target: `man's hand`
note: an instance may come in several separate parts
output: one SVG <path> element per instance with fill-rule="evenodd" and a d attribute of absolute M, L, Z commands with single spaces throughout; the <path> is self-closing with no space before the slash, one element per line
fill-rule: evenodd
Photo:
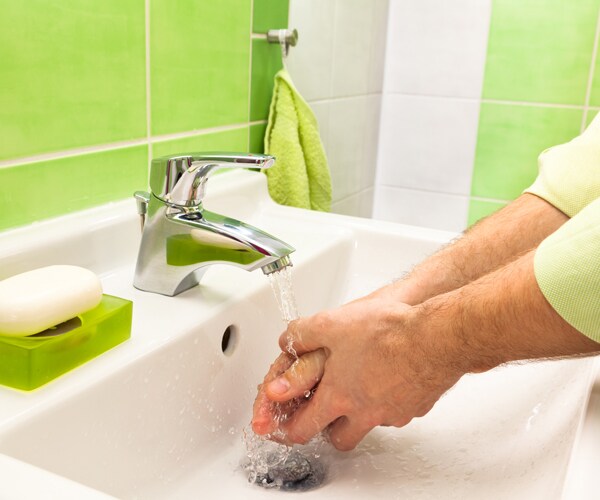
<path fill-rule="evenodd" d="M 380 425 L 403 426 L 415 417 L 425 415 L 440 397 L 466 373 L 481 372 L 511 361 L 593 354 L 600 352 L 600 345 L 573 328 L 555 312 L 539 290 L 533 271 L 533 252 L 529 252 L 508 265 L 457 290 L 440 295 L 414 307 L 399 303 L 393 293 L 375 294 L 337 309 L 293 322 L 279 340 L 283 351 L 290 343 L 301 359 L 311 353 L 295 374 L 288 370 L 294 359 L 275 366 L 268 375 L 255 407 L 254 431 L 261 433 L 268 425 L 270 414 L 262 410 L 264 403 L 275 400 L 283 401 L 319 380 L 312 398 L 299 407 L 280 427 L 289 443 L 303 443 L 327 427 L 332 444 L 340 450 L 351 450 L 373 427 Z M 288 392 L 278 393 L 282 373 L 291 386 Z"/>
<path fill-rule="evenodd" d="M 276 363 L 267 376 L 256 401 L 253 425 L 255 432 L 263 434 L 272 431 L 273 425 L 269 426 L 268 401 L 285 401 L 306 391 L 319 382 L 312 398 L 298 408 L 280 428 L 287 437 L 287 443 L 304 443 L 327 427 L 332 445 L 341 450 L 351 450 L 374 427 L 379 425 L 404 426 L 415 417 L 425 415 L 444 392 L 454 385 L 462 374 L 451 363 L 441 366 L 435 361 L 439 356 L 433 356 L 415 341 L 410 319 L 410 307 L 376 295 L 346 305 L 338 309 L 292 322 L 279 341 L 284 351 L 290 343 L 300 357 L 295 368 L 278 377 L 284 365 Z"/>
<path fill-rule="evenodd" d="M 252 425 L 254 432 L 260 435 L 280 435 L 275 431 L 280 430 L 278 420 L 277 409 L 274 403 L 285 403 L 296 398 L 305 398 L 305 393 L 312 390 L 321 378 L 324 370 L 325 352 L 321 348 L 297 358 L 286 352 L 282 353 L 271 366 L 263 382 L 258 388 L 258 394 L 254 403 Z"/>

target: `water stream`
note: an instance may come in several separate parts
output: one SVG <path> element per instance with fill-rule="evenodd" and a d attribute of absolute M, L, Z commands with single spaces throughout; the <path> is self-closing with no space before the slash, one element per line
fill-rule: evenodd
<path fill-rule="evenodd" d="M 244 430 L 243 438 L 246 449 L 247 462 L 243 465 L 248 474 L 248 481 L 269 488 L 278 488 L 288 490 L 304 490 L 314 488 L 322 482 L 324 475 L 324 469 L 318 461 L 320 448 L 324 441 L 323 437 L 314 440 L 301 451 L 272 441 L 271 437 L 283 436 L 283 431 L 279 428 L 271 435 L 257 436 L 249 426 Z M 268 275 L 274 295 L 278 304 L 281 316 L 286 325 L 299 317 L 297 305 L 292 282 L 291 265 Z M 271 402 L 274 420 L 279 423 L 284 422 L 304 401 L 296 399 L 284 404 Z M 297 359 L 297 355 L 290 342 L 287 348 L 288 354 Z"/>

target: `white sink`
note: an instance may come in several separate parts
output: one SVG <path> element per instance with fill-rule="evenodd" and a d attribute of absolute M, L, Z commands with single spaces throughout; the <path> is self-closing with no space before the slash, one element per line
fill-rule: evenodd
<path fill-rule="evenodd" d="M 239 464 L 245 455 L 240 431 L 248 424 L 257 385 L 278 352 L 277 339 L 283 325 L 267 279 L 259 272 L 249 273 L 221 265 L 206 272 L 202 285 L 173 298 L 141 292 L 131 286 L 139 235 L 139 223 L 132 200 L 0 234 L 0 278 L 43 265 L 66 263 L 85 266 L 101 274 L 105 292 L 134 300 L 132 339 L 30 394 L 0 387 L 0 454 L 23 473 L 16 474 L 0 467 L 1 494 L 12 493 L 11 498 L 31 498 L 21 476 L 48 483 L 49 498 L 101 498 L 103 494 L 125 499 L 262 498 L 288 494 L 248 484 Z M 579 434 L 588 432 L 598 412 L 582 424 L 593 381 L 593 361 L 588 359 L 503 367 L 482 375 L 464 377 L 426 416 L 401 429 L 385 428 L 375 429 L 356 450 L 346 454 L 327 449 L 322 456 L 329 472 L 323 487 L 301 494 L 310 499 L 375 498 L 548 499 L 587 492 L 571 464 L 579 462 L 573 450 Z M 301 315 L 338 305 L 396 278 L 453 236 L 449 233 L 277 206 L 269 199 L 263 175 L 236 171 L 211 179 L 206 207 L 256 225 L 295 246 L 293 279 Z M 229 327 L 232 333 L 228 348 L 222 352 L 222 336 Z M 577 479 L 577 489 L 566 478 L 568 473 Z"/>

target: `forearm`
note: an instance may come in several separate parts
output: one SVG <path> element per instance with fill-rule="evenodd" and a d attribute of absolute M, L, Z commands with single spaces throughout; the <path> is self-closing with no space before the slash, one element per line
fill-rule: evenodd
<path fill-rule="evenodd" d="M 453 363 L 457 371 L 463 373 L 484 371 L 504 363 L 519 360 L 564 357 L 597 353 L 600 349 L 600 345 L 573 328 L 557 314 L 546 300 L 538 287 L 534 273 L 533 258 L 535 252 L 531 251 L 509 264 L 459 289 L 436 297 L 414 308 L 412 320 L 415 342 L 422 342 L 427 351 L 438 353 L 440 363 Z"/>
<path fill-rule="evenodd" d="M 384 288 L 381 292 L 391 292 L 402 302 L 413 305 L 423 302 L 433 297 L 459 288 L 481 277 L 506 264 L 525 252 L 536 247 L 544 239 L 568 220 L 567 216 L 545 201 L 531 194 L 525 194 L 503 209 L 478 223 L 470 229 L 461 237 L 432 256 L 416 267 L 407 277 Z"/>

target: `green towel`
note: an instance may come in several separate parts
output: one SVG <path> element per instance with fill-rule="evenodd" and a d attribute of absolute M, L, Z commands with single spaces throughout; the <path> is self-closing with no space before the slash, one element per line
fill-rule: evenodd
<path fill-rule="evenodd" d="M 274 201 L 280 204 L 329 212 L 331 205 L 331 179 L 326 157 L 319 134 L 317 121 L 311 109 L 295 88 L 287 71 L 283 69 L 276 74 L 272 101 L 270 108 L 268 123 L 264 141 L 265 153 L 276 157 L 275 165 L 265 171 L 268 178 L 269 192 Z"/>

